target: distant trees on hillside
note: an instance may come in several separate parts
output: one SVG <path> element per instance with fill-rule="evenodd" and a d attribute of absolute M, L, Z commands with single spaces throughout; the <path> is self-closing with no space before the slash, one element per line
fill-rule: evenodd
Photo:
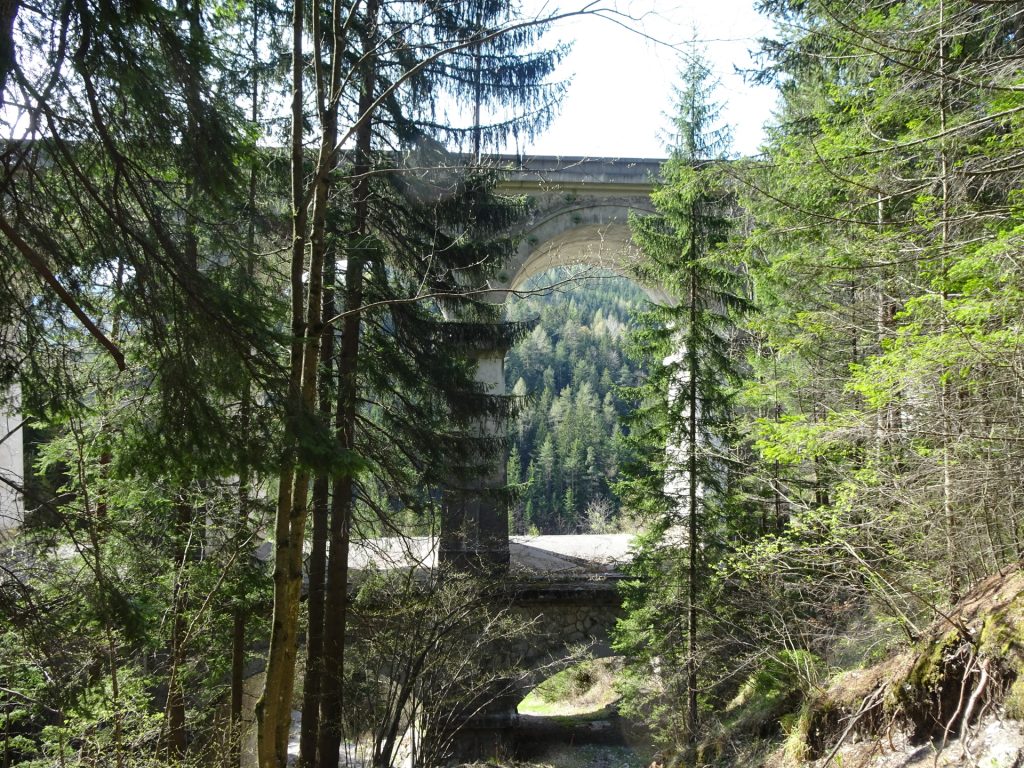
<path fill-rule="evenodd" d="M 531 333 L 509 352 L 506 363 L 507 389 L 524 400 L 519 416 L 511 426 L 511 444 L 507 478 L 519 491 L 510 511 L 512 533 L 547 533 L 602 532 L 616 531 L 622 522 L 620 503 L 611 489 L 630 450 L 621 439 L 621 418 L 627 406 L 618 393 L 620 387 L 635 385 L 643 376 L 642 368 L 628 357 L 625 350 L 630 315 L 647 301 L 637 284 L 616 276 L 588 271 L 564 269 L 536 277 L 536 286 L 555 284 L 580 273 L 582 281 L 568 288 L 509 301 L 508 314 L 511 320 L 536 318 L 537 324 Z"/>

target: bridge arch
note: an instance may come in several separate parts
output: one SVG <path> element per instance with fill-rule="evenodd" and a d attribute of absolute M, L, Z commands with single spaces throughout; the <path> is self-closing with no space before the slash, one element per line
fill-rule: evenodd
<path fill-rule="evenodd" d="M 530 278 L 554 267 L 582 265 L 604 270 L 635 280 L 634 268 L 641 254 L 631 239 L 628 221 L 631 213 L 653 213 L 649 195 L 656 185 L 663 160 L 657 159 L 628 159 L 564 157 L 528 157 L 494 157 L 495 164 L 506 168 L 506 177 L 497 185 L 500 193 L 527 195 L 533 202 L 532 214 L 513 234 L 520 238 L 517 251 L 489 283 L 486 299 L 500 305 Z M 508 511 L 486 491 L 506 487 L 506 462 L 500 461 L 473 487 L 455 493 L 443 514 L 440 553 L 442 561 L 458 564 L 480 563 L 501 569 L 509 564 Z M 498 395 L 505 394 L 504 365 L 507 348 L 499 346 L 471 350 L 477 367 L 476 379 L 485 391 Z M 637 282 L 654 303 L 672 304 L 672 297 L 659 286 Z M 504 426 L 496 421 L 481 425 L 486 432 L 500 433 Z"/>
<path fill-rule="evenodd" d="M 588 266 L 635 280 L 634 268 L 640 253 L 632 241 L 628 221 L 631 213 L 654 213 L 649 197 L 659 172 L 661 161 L 648 159 L 566 158 L 540 157 L 522 161 L 499 187 L 501 191 L 527 194 L 534 202 L 534 214 L 517 231 L 520 241 L 517 251 L 491 283 L 493 301 L 501 303 L 533 277 L 553 268 L 563 266 Z M 672 300 L 659 286 L 640 284 L 653 302 L 666 303 Z"/>
<path fill-rule="evenodd" d="M 543 681 L 563 670 L 582 662 L 581 653 L 592 660 L 615 656 L 611 636 L 617 620 L 622 616 L 621 597 L 617 592 L 617 576 L 606 580 L 548 585 L 533 591 L 532 596 L 528 591 L 516 599 L 514 611 L 523 622 L 536 622 L 536 630 L 531 634 L 530 641 L 515 649 L 516 660 L 523 674 L 516 682 L 516 700 L 520 701 Z"/>

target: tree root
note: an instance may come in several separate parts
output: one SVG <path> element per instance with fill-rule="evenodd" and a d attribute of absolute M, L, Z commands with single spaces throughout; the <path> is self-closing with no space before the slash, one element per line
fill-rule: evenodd
<path fill-rule="evenodd" d="M 845 742 L 856 726 L 865 715 L 873 710 L 881 701 L 885 693 L 885 686 L 878 688 L 869 696 L 864 701 L 859 709 L 850 719 L 849 723 L 828 755 L 821 764 L 823 767 L 828 765 L 835 757 Z"/>

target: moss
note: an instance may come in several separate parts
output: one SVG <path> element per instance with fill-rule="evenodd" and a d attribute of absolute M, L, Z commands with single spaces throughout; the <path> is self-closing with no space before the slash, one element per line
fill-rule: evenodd
<path fill-rule="evenodd" d="M 917 660 L 903 681 L 898 687 L 900 691 L 925 691 L 930 690 L 942 680 L 947 653 L 961 641 L 957 630 L 953 630 L 926 646 L 918 656 Z"/>
<path fill-rule="evenodd" d="M 1002 609 L 995 612 L 986 618 L 979 636 L 979 650 L 984 656 L 999 657 L 1020 662 L 1024 661 L 1024 596 L 1018 596 L 1018 598 Z"/>
<path fill-rule="evenodd" d="M 834 677 L 825 688 L 810 695 L 799 696 L 803 667 L 793 677 L 791 665 L 767 662 L 745 681 L 727 709 L 721 732 L 709 735 L 701 754 L 712 760 L 725 736 L 730 756 L 736 754 L 735 737 L 752 741 L 765 735 L 757 732 L 757 723 L 774 723 L 777 729 L 771 737 L 785 741 L 772 758 L 772 766 L 805 764 L 826 755 L 852 723 L 848 742 L 881 737 L 891 726 L 905 730 L 911 744 L 925 744 L 954 719 L 966 686 L 974 691 L 981 674 L 979 663 L 983 661 L 990 674 L 985 703 L 1005 704 L 1006 717 L 1024 721 L 1024 570 L 1009 573 L 992 577 L 930 627 L 914 648 L 890 655 L 882 662 L 848 670 Z M 773 706 L 797 689 L 797 703 L 773 711 Z M 971 638 L 965 638 L 959 630 L 951 629 L 950 618 L 959 626 L 970 628 Z M 973 714 L 985 709 L 980 701 Z"/>
<path fill-rule="evenodd" d="M 1009 689 L 1005 702 L 1005 713 L 1008 718 L 1019 720 L 1024 720 L 1024 674 L 1020 674 Z"/>

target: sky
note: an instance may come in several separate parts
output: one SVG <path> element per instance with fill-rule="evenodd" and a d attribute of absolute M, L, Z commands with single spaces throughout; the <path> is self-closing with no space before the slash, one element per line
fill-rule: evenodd
<path fill-rule="evenodd" d="M 677 49 L 689 48 L 688 42 L 696 37 L 720 82 L 714 97 L 723 107 L 722 122 L 732 127 L 734 152 L 743 155 L 755 154 L 763 137 L 763 124 L 769 120 L 776 100 L 773 88 L 748 85 L 734 69 L 753 66 L 748 52 L 756 48 L 756 38 L 771 34 L 771 24 L 753 10 L 753 0 L 609 0 L 592 4 L 595 8 L 612 9 L 628 16 L 576 17 L 556 24 L 546 39 L 573 41 L 573 51 L 562 64 L 558 77 L 573 77 L 559 116 L 543 135 L 518 149 L 526 154 L 574 155 L 661 158 L 667 155 L 665 135 L 673 105 L 673 87 L 677 85 L 681 61 Z M 538 13 L 581 7 L 535 0 L 526 4 Z"/>

